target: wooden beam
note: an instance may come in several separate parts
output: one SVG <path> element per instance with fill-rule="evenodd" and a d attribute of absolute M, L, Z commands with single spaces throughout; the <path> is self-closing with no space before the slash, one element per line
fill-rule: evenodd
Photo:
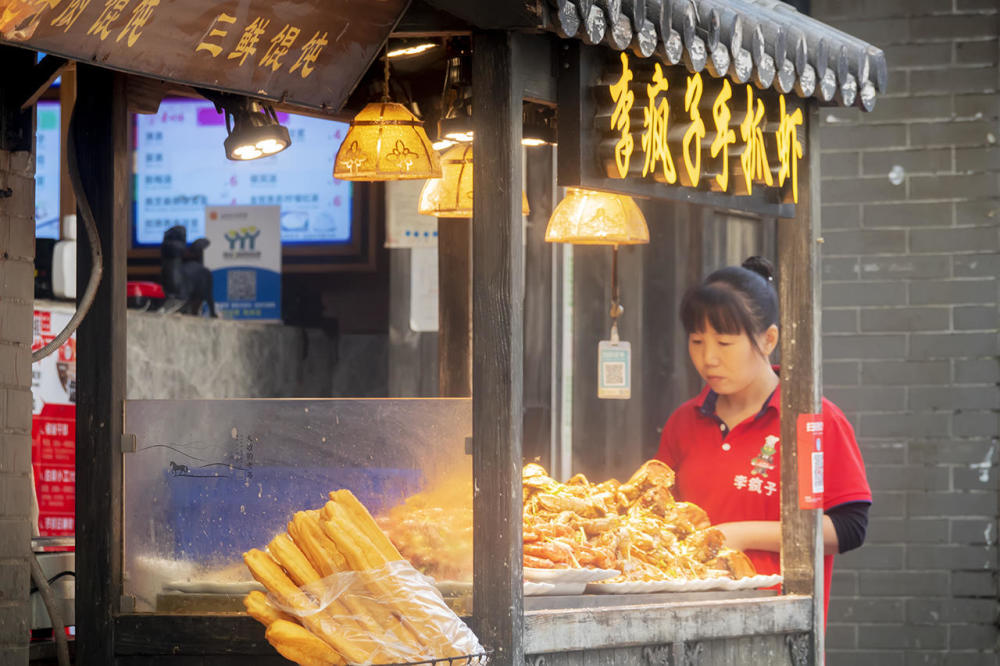
<path fill-rule="evenodd" d="M 814 105 L 806 115 L 806 154 L 799 166 L 799 180 L 807 186 L 801 188 L 795 219 L 778 221 L 779 290 L 781 319 L 781 441 L 782 571 L 785 594 L 811 595 L 813 599 L 813 663 L 822 664 L 824 612 L 823 550 L 821 525 L 822 510 L 799 510 L 798 460 L 796 442 L 796 425 L 799 414 L 817 414 L 821 412 L 820 273 L 818 241 L 820 220 L 818 114 Z"/>
<path fill-rule="evenodd" d="M 522 457 L 523 309 L 523 235 L 521 209 L 522 175 L 521 149 L 522 127 L 521 61 L 514 49 L 512 35 L 505 32 L 482 32 L 474 35 L 473 70 L 473 113 L 475 128 L 473 255 L 473 463 L 475 484 L 474 505 L 474 624 L 482 644 L 493 651 L 492 665 L 511 666 L 523 664 L 522 511 L 521 471 Z"/>
<path fill-rule="evenodd" d="M 25 110 L 35 105 L 39 98 L 44 94 L 59 75 L 70 64 L 66 59 L 51 55 L 47 55 L 28 72 L 23 88 L 20 93 L 22 97 L 21 109 Z"/>
<path fill-rule="evenodd" d="M 104 258 L 103 278 L 92 307 L 77 332 L 79 355 L 77 361 L 77 483 L 76 578 L 77 664 L 84 666 L 106 666 L 114 663 L 114 618 L 120 607 L 122 575 L 122 459 L 120 443 L 126 385 L 126 257 L 131 200 L 128 119 L 123 75 L 104 69 L 80 64 L 77 69 L 79 91 L 74 121 L 83 185 L 96 221 Z M 79 243 L 77 281 L 81 287 L 88 282 L 91 260 L 87 242 Z M 86 239 L 82 215 L 78 213 L 79 238 Z"/>
<path fill-rule="evenodd" d="M 67 140 L 71 113 L 76 100 L 76 64 L 63 70 L 59 89 L 60 111 L 60 137 L 62 146 L 68 145 Z M 67 152 L 64 148 L 60 153 L 60 222 L 64 216 L 76 213 L 77 202 L 69 177 Z"/>
<path fill-rule="evenodd" d="M 439 315 L 438 338 L 439 397 L 468 397 L 472 395 L 472 236 L 470 219 L 443 219 L 438 220 L 438 282 L 439 288 L 438 307 Z"/>

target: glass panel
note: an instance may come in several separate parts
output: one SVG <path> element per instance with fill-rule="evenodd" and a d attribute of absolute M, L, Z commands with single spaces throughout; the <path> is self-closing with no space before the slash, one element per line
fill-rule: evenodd
<path fill-rule="evenodd" d="M 405 556 L 419 564 L 413 551 L 437 540 L 453 544 L 453 570 L 434 572 L 471 581 L 471 527 L 472 493 L 471 456 L 465 454 L 467 437 L 471 437 L 471 399 L 434 399 L 390 400 L 326 399 L 306 400 L 130 401 L 126 403 L 126 432 L 136 435 L 136 451 L 124 454 L 124 593 L 135 598 L 135 611 L 178 612 L 242 611 L 242 595 L 255 585 L 240 556 L 251 547 L 261 548 L 284 529 L 296 511 L 321 508 L 331 490 L 349 488 L 387 528 L 411 518 L 416 506 L 432 510 L 435 503 L 455 516 L 466 516 L 468 524 L 433 525 L 434 533 L 415 543 L 399 545 Z M 406 516 L 400 508 L 390 517 L 390 510 L 421 491 L 420 499 L 411 501 Z M 449 528 L 462 531 L 464 535 L 441 534 Z"/>

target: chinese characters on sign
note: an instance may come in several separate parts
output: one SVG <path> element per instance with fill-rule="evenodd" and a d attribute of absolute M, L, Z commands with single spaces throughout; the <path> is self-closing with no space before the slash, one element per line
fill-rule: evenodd
<path fill-rule="evenodd" d="M 798 163 L 804 155 L 804 147 L 799 135 L 804 123 L 802 109 L 786 102 L 785 95 L 778 95 L 777 100 L 760 98 L 751 85 L 734 89 L 728 79 L 703 78 L 700 73 L 667 78 L 660 63 L 633 68 L 627 53 L 622 52 L 606 89 L 609 96 L 610 121 L 600 129 L 608 141 L 603 142 L 602 154 L 606 175 L 612 178 L 649 178 L 670 184 L 678 183 L 686 187 L 705 187 L 715 191 L 739 195 L 752 194 L 754 185 L 769 187 L 786 187 L 792 202 L 798 203 Z M 646 98 L 642 103 L 642 130 L 632 127 L 632 110 L 635 103 L 635 90 L 645 83 Z M 641 157 L 633 165 L 633 151 L 641 151 Z"/>
<path fill-rule="evenodd" d="M 297 73 L 302 78 L 306 78 L 314 71 L 314 67 L 324 47 L 328 45 L 328 33 L 316 31 L 310 39 L 305 41 L 295 50 L 301 29 L 286 23 L 270 37 L 268 47 L 255 66 L 276 72 L 286 64 L 285 57 L 291 50 L 298 55 L 288 69 L 289 73 Z M 268 29 L 271 20 L 258 16 L 243 28 L 238 39 L 226 56 L 227 60 L 239 60 L 238 66 L 244 66 L 248 57 L 254 56 L 257 52 L 257 44 Z M 194 51 L 205 51 L 213 58 L 219 57 L 225 49 L 224 45 L 230 42 L 230 27 L 236 23 L 236 17 L 221 11 L 212 21 L 199 43 L 195 46 Z"/>

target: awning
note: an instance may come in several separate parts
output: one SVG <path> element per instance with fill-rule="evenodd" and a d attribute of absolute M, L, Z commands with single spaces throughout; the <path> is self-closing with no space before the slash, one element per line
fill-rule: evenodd
<path fill-rule="evenodd" d="M 692 72 L 705 70 L 715 77 L 727 76 L 739 83 L 751 82 L 759 88 L 817 98 L 822 102 L 873 110 L 877 94 L 885 91 L 887 72 L 883 50 L 803 14 L 784 2 L 769 0 L 542 0 L 544 27 L 566 38 L 577 38 L 588 44 L 602 44 L 619 51 L 629 49 L 642 58 L 657 57 L 669 64 L 685 64 Z"/>

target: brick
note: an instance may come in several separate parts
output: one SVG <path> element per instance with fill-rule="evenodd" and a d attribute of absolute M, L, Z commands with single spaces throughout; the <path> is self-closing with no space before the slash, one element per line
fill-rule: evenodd
<path fill-rule="evenodd" d="M 897 166 L 902 167 L 907 175 L 946 172 L 953 172 L 952 148 L 934 148 L 932 149 L 906 150 L 889 150 L 863 153 L 862 172 L 865 176 L 885 177 Z M 911 139 L 911 145 L 929 145 L 947 143 L 942 141 L 932 142 L 921 142 Z M 912 125 L 911 130 L 911 136 L 916 129 L 923 125 Z"/>
<path fill-rule="evenodd" d="M 861 269 L 861 265 L 860 258 L 854 257 L 824 257 L 822 260 L 822 279 L 824 283 L 848 281 L 857 281 L 859 277 Z"/>
<path fill-rule="evenodd" d="M 827 388 L 824 392 L 826 397 L 832 401 L 844 411 L 853 413 L 868 412 L 902 411 L 905 406 L 905 389 L 901 388 L 871 387 L 853 387 Z"/>
<path fill-rule="evenodd" d="M 985 333 L 955 333 L 949 334 L 915 333 L 910 335 L 910 346 L 909 357 L 914 359 L 957 358 L 972 358 L 988 356 L 995 354 L 995 336 Z"/>
<path fill-rule="evenodd" d="M 837 124 L 821 126 L 820 131 L 820 146 L 836 146 L 841 150 L 870 150 L 895 146 L 902 147 L 907 145 L 907 132 L 906 125 L 900 124 L 870 126 L 860 125 L 846 125 Z"/>
<path fill-rule="evenodd" d="M 998 47 L 995 35 L 993 39 L 981 40 L 964 40 L 955 42 L 954 62 L 959 65 L 976 64 L 996 65 L 998 58 Z"/>
<path fill-rule="evenodd" d="M 906 602 L 906 619 L 909 623 L 917 625 L 952 623 L 986 624 L 994 621 L 997 615 L 996 602 L 990 600 L 968 599 L 913 599 Z"/>
<path fill-rule="evenodd" d="M 952 488 L 959 491 L 971 490 L 976 491 L 987 490 L 991 491 L 999 489 L 998 476 L 1000 471 L 995 463 L 983 465 L 982 463 L 967 467 L 953 467 L 951 471 L 952 475 Z"/>
<path fill-rule="evenodd" d="M 843 566 L 852 569 L 866 570 L 871 569 L 885 569 L 893 571 L 900 569 L 903 565 L 905 548 L 900 545 L 867 545 L 863 547 L 838 556 L 838 566 Z"/>
<path fill-rule="evenodd" d="M 977 464 L 986 461 L 992 461 L 996 453 L 995 446 L 988 437 L 980 440 L 960 441 L 943 441 L 931 440 L 908 443 L 909 464 L 937 464 L 941 463 L 958 464 Z"/>
<path fill-rule="evenodd" d="M 906 19 L 894 19 L 852 20 L 836 21 L 836 27 L 852 36 L 865 41 L 885 46 L 898 43 L 906 43 L 910 41 L 909 24 Z"/>
<path fill-rule="evenodd" d="M 26 261 L 6 260 L 0 260 L 0 299 L 33 299 L 34 279 L 34 267 L 32 263 Z"/>
<path fill-rule="evenodd" d="M 903 202 L 883 203 L 866 203 L 862 207 L 863 226 L 867 228 L 883 228 L 902 227 L 906 228 L 930 226 L 937 227 L 952 227 L 953 213 L 953 204 L 949 202 L 931 203 L 907 203 Z"/>
<path fill-rule="evenodd" d="M 960 12 L 981 10 L 996 11 L 997 7 L 994 0 L 955 0 L 955 9 Z"/>
<path fill-rule="evenodd" d="M 917 413 L 901 414 L 860 414 L 859 434 L 864 437 L 897 437 L 918 435 L 927 436 L 940 436 L 949 434 L 952 415 L 944 413 Z"/>
<path fill-rule="evenodd" d="M 30 345 L 32 340 L 33 310 L 33 303 L 18 303 L 7 301 L 0 303 L 0 340 Z"/>
<path fill-rule="evenodd" d="M 997 583 L 992 572 L 986 571 L 978 572 L 955 572 L 951 574 L 951 596 L 956 597 L 982 597 L 997 598 Z"/>
<path fill-rule="evenodd" d="M 868 334 L 866 335 L 838 336 L 827 336 L 824 340 L 824 352 L 834 358 L 870 359 L 875 358 L 887 359 L 904 357 L 905 336 L 896 334 Z"/>
<path fill-rule="evenodd" d="M 995 519 L 991 518 L 981 519 L 957 519 L 951 521 L 952 534 L 951 538 L 953 543 L 963 545 L 994 546 L 997 538 L 997 528 Z"/>
<path fill-rule="evenodd" d="M 994 305 L 989 306 L 958 306 L 953 308 L 953 325 L 956 330 L 995 330 L 999 319 L 997 307 Z"/>
<path fill-rule="evenodd" d="M 931 93 L 982 93 L 997 90 L 996 72 L 995 68 L 984 66 L 972 67 L 950 67 L 942 69 L 932 70 L 914 71 L 909 79 L 907 91 L 916 95 Z M 897 143 L 886 143 L 885 145 L 901 145 Z"/>
<path fill-rule="evenodd" d="M 1000 211 L 1000 201 L 994 198 L 969 201 L 955 202 L 955 226 L 996 226 Z"/>
<path fill-rule="evenodd" d="M 1000 253 L 987 254 L 989 255 L 979 254 L 956 255 L 953 262 L 954 266 L 955 277 L 994 277 L 1000 274 Z"/>
<path fill-rule="evenodd" d="M 894 517 L 901 517 L 905 515 L 906 508 L 906 493 L 883 491 L 875 487 L 874 492 L 873 503 L 870 512 L 871 518 Z"/>
<path fill-rule="evenodd" d="M 949 574 L 944 572 L 881 571 L 873 572 L 863 572 L 859 573 L 859 588 L 863 596 L 892 596 L 905 597 L 944 596 L 948 594 L 949 586 Z M 838 556 L 837 567 L 842 565 Z"/>
<path fill-rule="evenodd" d="M 853 361 L 841 362 L 843 361 L 826 360 L 823 364 L 823 379 L 824 385 L 833 386 L 850 386 L 857 385 L 859 381 L 860 364 Z M 825 358 L 830 358 L 828 353 Z"/>
<path fill-rule="evenodd" d="M 875 110 L 869 114 L 886 121 L 897 121 L 901 118 L 912 120 L 946 120 L 955 116 L 953 96 L 949 94 L 932 94 L 920 96 L 909 95 L 894 97 L 880 96 L 877 100 Z M 976 113 L 975 108 L 982 104 L 982 100 L 973 101 L 968 99 L 964 106 L 965 110 L 972 111 L 965 117 L 974 117 Z"/>
<path fill-rule="evenodd" d="M 831 586 L 831 598 L 850 598 L 858 595 L 858 573 L 854 571 L 839 570 L 835 569 L 832 573 Z"/>
<path fill-rule="evenodd" d="M 835 624 L 830 623 L 827 627 L 825 636 L 827 649 L 830 650 L 831 646 L 852 647 L 856 647 L 857 642 L 856 637 L 856 629 L 855 625 Z M 826 662 L 832 666 L 835 662 L 828 659 Z"/>
<path fill-rule="evenodd" d="M 905 68 L 930 66 L 935 67 L 951 60 L 952 54 L 952 44 L 945 42 L 939 43 L 899 44 L 888 46 L 883 49 L 888 63 L 894 68 Z"/>
<path fill-rule="evenodd" d="M 0 534 L 4 535 L 4 539 L 0 539 L 0 559 L 17 558 L 26 557 L 30 550 L 31 531 L 29 521 L 22 518 L 10 518 L 0 515 Z"/>
<path fill-rule="evenodd" d="M 942 491 L 950 489 L 950 477 L 949 470 L 943 467 L 911 466 L 887 466 L 868 464 L 866 470 L 870 485 L 883 491 L 888 490 L 907 490 Z"/>
<path fill-rule="evenodd" d="M 960 172 L 994 171 L 1000 170 L 1000 151 L 996 148 L 980 148 L 959 148 L 955 150 L 955 171 Z"/>
<path fill-rule="evenodd" d="M 986 410 L 999 406 L 995 392 L 976 387 L 963 387 L 950 386 L 946 387 L 909 387 L 908 406 L 911 411 L 933 411 L 946 410 L 953 411 L 976 410 Z"/>
<path fill-rule="evenodd" d="M 997 657 L 993 650 L 988 649 L 984 652 L 964 652 L 956 650 L 950 650 L 946 657 L 945 666 L 996 666 L 997 662 Z"/>
<path fill-rule="evenodd" d="M 991 135 L 995 137 L 996 129 L 989 121 L 982 120 L 955 119 L 947 122 L 915 123 L 910 126 L 909 133 L 909 142 L 912 147 L 927 146 L 985 146 L 990 143 L 989 139 Z M 947 159 L 943 161 L 944 167 L 939 169 L 925 169 L 937 171 L 951 171 L 950 150 L 944 150 L 947 155 Z"/>
<path fill-rule="evenodd" d="M 974 198 L 981 196 L 985 193 L 997 191 L 997 175 L 989 172 L 965 175 L 911 176 L 909 180 L 909 200 L 932 200 Z M 890 198 L 902 198 L 898 196 Z"/>
<path fill-rule="evenodd" d="M 952 361 L 954 384 L 994 384 L 1000 382 L 1000 360 L 992 358 L 990 359 L 964 360 L 956 360 Z"/>
<path fill-rule="evenodd" d="M 837 152 L 833 153 L 824 153 L 822 157 L 821 168 L 821 178 L 825 179 L 841 177 L 855 177 L 861 174 L 861 166 L 860 153 L 856 152 Z"/>
<path fill-rule="evenodd" d="M 27 474 L 31 471 L 31 440 L 30 435 L 0 434 L 0 475 L 10 474 L 14 475 Z"/>
<path fill-rule="evenodd" d="M 865 361 L 861 368 L 861 380 L 864 385 L 929 385 L 948 384 L 950 380 L 950 364 L 946 361 Z"/>
<path fill-rule="evenodd" d="M 0 602 L 4 603 L 15 602 L 24 602 L 29 598 L 30 578 L 30 568 L 27 559 L 8 559 L 0 561 Z"/>
<path fill-rule="evenodd" d="M 907 653 L 906 658 L 906 666 L 946 666 L 947 654 L 942 652 L 915 651 Z"/>
<path fill-rule="evenodd" d="M 907 255 L 890 257 L 865 257 L 861 259 L 859 267 L 862 280 L 917 279 L 943 277 L 951 277 L 951 255 Z"/>
<path fill-rule="evenodd" d="M 0 605 L 0 638 L 9 645 L 15 641 L 27 643 L 29 628 L 29 620 L 31 616 L 29 603 L 25 602 Z M 0 663 L 13 664 L 19 663 L 14 661 L 5 661 Z M 26 665 L 27 661 L 19 662 Z"/>
<path fill-rule="evenodd" d="M 929 517 L 940 516 L 951 517 L 980 516 L 995 516 L 997 508 L 997 499 L 995 493 L 985 492 L 927 492 L 908 496 L 908 508 L 911 516 L 925 516 Z"/>
<path fill-rule="evenodd" d="M 974 118 L 997 118 L 1000 114 L 1000 97 L 995 94 L 972 93 L 955 95 L 953 99 L 955 117 Z"/>
<path fill-rule="evenodd" d="M 824 334 L 833 333 L 854 333 L 858 331 L 858 309 L 824 309 L 822 313 L 822 331 Z"/>
<path fill-rule="evenodd" d="M 876 518 L 870 520 L 865 542 L 869 544 L 902 543 L 949 543 L 949 519 L 915 519 L 893 518 Z"/>
<path fill-rule="evenodd" d="M 930 41 L 980 37 L 989 38 L 995 38 L 997 34 L 997 16 L 981 15 L 951 15 L 914 18 L 910 20 L 910 36 L 913 40 Z"/>
<path fill-rule="evenodd" d="M 825 306 L 834 307 L 865 306 L 895 304 L 902 304 L 906 302 L 906 285 L 901 282 L 867 282 L 863 283 L 823 283 L 822 288 L 822 301 Z"/>
<path fill-rule="evenodd" d="M 994 411 L 964 411 L 957 413 L 953 416 L 953 429 L 952 434 L 957 437 L 972 437 L 995 436 L 998 431 L 998 412 Z"/>
<path fill-rule="evenodd" d="M 837 617 L 839 621 L 849 622 L 882 624 L 904 622 L 906 615 L 906 607 L 903 600 L 890 598 L 880 599 L 863 598 L 859 599 L 831 599 L 829 611 L 831 617 Z"/>
<path fill-rule="evenodd" d="M 6 411 L 3 424 L 7 429 L 30 433 L 32 424 L 32 395 L 29 388 L 19 390 L 15 389 L 6 389 Z"/>
<path fill-rule="evenodd" d="M 905 666 L 904 653 L 896 651 L 884 651 L 880 650 L 862 651 L 853 650 L 849 652 L 830 652 L 829 628 L 828 630 L 826 644 L 828 651 L 826 662 L 826 666 Z"/>
<path fill-rule="evenodd" d="M 925 330 L 947 330 L 950 326 L 951 317 L 948 307 L 932 307 L 916 308 L 898 307 L 896 308 L 867 308 L 862 310 L 860 322 L 862 332 L 885 332 Z"/>
<path fill-rule="evenodd" d="M 848 178 L 829 180 L 822 180 L 821 185 L 821 199 L 846 203 L 857 203 L 875 201 L 891 201 L 903 199 L 906 195 L 906 191 L 903 185 L 896 185 L 890 182 L 886 174 L 874 177 Z"/>
<path fill-rule="evenodd" d="M 823 204 L 821 207 L 821 228 L 825 231 L 831 229 L 855 229 L 860 226 L 861 212 L 861 207 L 855 204 L 844 205 L 842 204 Z"/>
<path fill-rule="evenodd" d="M 893 625 L 862 625 L 858 627 L 858 644 L 860 648 L 905 649 L 941 649 L 947 646 L 947 628 L 942 626 L 935 626 L 923 628 L 920 632 L 915 632 L 909 627 L 903 624 Z"/>
<path fill-rule="evenodd" d="M 905 443 L 898 443 L 880 444 L 875 444 L 867 443 L 862 447 L 863 459 L 867 465 L 901 465 L 905 463 L 906 459 L 907 447 Z"/>
<path fill-rule="evenodd" d="M 984 650 L 994 650 L 997 639 L 997 626 L 989 624 L 958 624 L 951 627 L 949 643 L 949 648 L 953 650 L 971 649 Z"/>
<path fill-rule="evenodd" d="M 977 571 L 995 569 L 997 564 L 996 553 L 977 546 L 943 545 L 909 545 L 906 551 L 906 567 L 911 570 L 927 569 L 953 571 L 958 570 L 972 570 Z"/>
<path fill-rule="evenodd" d="M 946 229 L 915 229 L 910 232 L 910 250 L 914 252 L 981 252 L 1000 248 L 1000 230 L 996 227 L 963 227 Z"/>
<path fill-rule="evenodd" d="M 32 478 L 26 474 L 17 475 L 11 474 L 0 475 L 0 516 L 11 518 L 21 517 L 26 519 L 30 516 L 31 502 L 30 497 Z"/>

